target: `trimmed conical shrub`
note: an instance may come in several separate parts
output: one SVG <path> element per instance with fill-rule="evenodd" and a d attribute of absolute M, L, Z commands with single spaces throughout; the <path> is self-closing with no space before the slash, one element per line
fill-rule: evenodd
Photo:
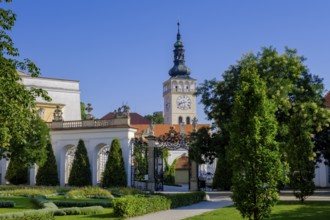
<path fill-rule="evenodd" d="M 23 164 L 22 161 L 21 161 L 15 157 L 12 157 L 10 160 L 6 173 L 6 177 L 5 175 L 6 180 L 15 185 L 23 184 L 27 184 L 28 182 L 28 170 L 27 165 Z"/>
<path fill-rule="evenodd" d="M 111 147 L 106 165 L 105 170 L 103 174 L 102 183 L 104 187 L 120 187 L 118 186 L 126 187 L 127 185 L 127 179 L 122 152 L 119 140 L 115 138 L 112 142 Z"/>
<path fill-rule="evenodd" d="M 83 140 L 80 139 L 78 145 L 77 149 L 75 153 L 74 161 L 73 162 L 72 167 L 69 178 L 68 183 L 71 186 L 86 186 L 91 185 L 91 173 L 89 160 L 87 155 L 87 151 Z"/>
<path fill-rule="evenodd" d="M 47 147 L 47 159 L 44 165 L 40 166 L 36 177 L 36 184 L 39 185 L 50 186 L 54 186 L 59 185 L 59 181 L 58 177 L 57 166 L 55 156 L 53 151 L 52 146 L 50 142 L 48 142 Z"/>

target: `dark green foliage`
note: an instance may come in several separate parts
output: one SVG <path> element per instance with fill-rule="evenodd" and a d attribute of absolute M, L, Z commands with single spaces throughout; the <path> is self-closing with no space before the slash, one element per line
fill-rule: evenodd
<path fill-rule="evenodd" d="M 0 199 L 0 208 L 15 207 L 15 202 L 13 201 L 1 201 Z"/>
<path fill-rule="evenodd" d="M 76 150 L 74 159 L 68 182 L 70 186 L 86 186 L 91 185 L 91 174 L 90 165 L 88 157 L 86 148 L 83 140 L 79 139 L 78 145 L 77 150 Z"/>
<path fill-rule="evenodd" d="M 164 119 L 162 113 L 161 113 L 156 112 L 152 115 L 149 114 L 144 116 L 146 118 L 150 121 L 151 121 L 156 124 L 164 124 Z"/>
<path fill-rule="evenodd" d="M 230 190 L 230 189 L 232 185 L 232 174 L 231 165 L 226 155 L 220 155 L 217 161 L 216 170 L 213 178 L 212 187 L 213 189 Z"/>
<path fill-rule="evenodd" d="M 168 194 L 164 195 L 171 201 L 171 209 L 177 208 L 179 207 L 186 206 L 203 201 L 205 197 L 205 192 L 201 191 L 197 192 L 185 193 L 172 194 Z"/>
<path fill-rule="evenodd" d="M 266 86 L 263 80 L 259 76 L 256 70 L 256 63 L 252 56 L 248 56 L 242 61 L 242 67 L 239 82 L 240 90 L 236 92 L 234 103 L 234 109 L 230 126 L 230 142 L 229 155 L 232 163 L 233 173 L 233 185 L 232 189 L 233 193 L 232 198 L 236 207 L 240 212 L 244 218 L 258 220 L 269 216 L 271 209 L 277 202 L 279 198 L 277 191 L 278 181 L 283 178 L 283 171 L 280 159 L 280 154 L 278 144 L 275 139 L 277 134 L 277 122 L 275 116 L 276 107 L 272 101 L 266 97 Z"/>
<path fill-rule="evenodd" d="M 110 201 L 106 201 L 102 202 L 98 201 L 70 201 L 56 200 L 52 200 L 53 203 L 58 207 L 86 207 L 95 206 L 108 207 L 112 207 L 112 202 Z"/>
<path fill-rule="evenodd" d="M 125 196 L 127 197 L 123 197 L 114 199 L 114 211 L 115 215 L 126 218 L 131 217 L 143 215 L 149 213 L 170 209 L 170 204 L 171 204 L 170 200 L 163 196 L 154 196 L 150 197 L 138 196 Z"/>
<path fill-rule="evenodd" d="M 167 160 L 168 159 L 164 159 L 165 163 L 164 174 L 163 172 L 164 178 L 164 184 L 169 185 L 174 185 L 175 183 L 175 173 L 176 163 L 176 159 L 173 161 L 171 165 L 170 166 Z"/>
<path fill-rule="evenodd" d="M 47 159 L 45 163 L 41 166 L 39 167 L 38 172 L 36 176 L 36 184 L 39 185 L 50 186 L 54 186 L 59 185 L 59 181 L 58 177 L 57 166 L 55 156 L 53 151 L 52 146 L 50 142 L 48 142 L 47 147 Z"/>
<path fill-rule="evenodd" d="M 7 169 L 5 178 L 12 184 L 16 185 L 23 184 L 27 184 L 28 182 L 28 166 L 21 161 L 17 158 L 16 157 L 12 157 L 10 161 Z"/>
<path fill-rule="evenodd" d="M 209 127 L 203 127 L 199 129 L 198 130 L 198 131 L 192 133 L 190 137 L 191 143 L 190 142 L 189 153 L 189 158 L 193 160 L 199 164 L 204 164 L 202 163 L 210 162 L 212 163 L 215 158 L 216 154 L 215 149 L 216 145 L 213 142 L 213 134 L 211 134 L 210 129 Z"/>
<path fill-rule="evenodd" d="M 104 187 L 123 187 L 127 186 L 127 177 L 125 169 L 125 166 L 122 154 L 122 152 L 120 144 L 119 139 L 114 139 L 112 142 L 109 154 L 108 155 L 108 159 L 106 164 L 104 173 L 103 174 L 102 183 Z"/>
<path fill-rule="evenodd" d="M 144 180 L 144 176 L 147 174 L 148 170 L 148 163 L 147 158 L 148 148 L 148 144 L 140 138 L 134 138 L 134 180 Z"/>

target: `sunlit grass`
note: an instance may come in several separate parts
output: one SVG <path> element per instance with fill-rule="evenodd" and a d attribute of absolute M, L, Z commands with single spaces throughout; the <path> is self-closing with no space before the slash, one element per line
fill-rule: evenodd
<path fill-rule="evenodd" d="M 267 219 L 285 220 L 289 219 L 310 220 L 319 220 L 330 219 L 330 201 L 306 201 L 303 205 L 298 201 L 281 201 L 278 205 L 274 207 L 271 216 Z M 244 220 L 234 206 L 229 206 L 205 213 L 201 215 L 189 218 L 186 218 L 186 220 Z"/>
<path fill-rule="evenodd" d="M 24 211 L 32 209 L 36 209 L 38 208 L 36 204 L 32 202 L 32 199 L 30 198 L 17 196 L 14 196 L 10 197 L 0 197 L 0 200 L 5 201 L 14 201 L 15 203 L 15 207 L 11 208 L 0 208 L 0 213 L 8 213 Z"/>

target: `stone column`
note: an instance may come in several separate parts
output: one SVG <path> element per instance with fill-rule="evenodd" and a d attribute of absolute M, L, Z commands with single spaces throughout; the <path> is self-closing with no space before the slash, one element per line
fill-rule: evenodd
<path fill-rule="evenodd" d="M 196 191 L 200 190 L 198 188 L 198 177 L 197 164 L 196 162 L 191 160 L 191 165 L 190 170 L 191 168 L 190 184 L 190 189 L 188 190 L 192 191 Z"/>
<path fill-rule="evenodd" d="M 156 139 L 155 136 L 149 136 L 145 138 L 149 139 L 148 140 L 148 175 L 147 186 L 147 190 L 152 191 L 156 190 L 155 189 L 155 179 L 154 175 L 155 169 L 155 164 L 154 155 L 155 143 Z"/>

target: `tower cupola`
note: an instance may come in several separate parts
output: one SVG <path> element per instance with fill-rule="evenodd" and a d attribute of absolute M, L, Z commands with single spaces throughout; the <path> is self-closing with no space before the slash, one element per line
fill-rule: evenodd
<path fill-rule="evenodd" d="M 174 54 L 174 65 L 169 71 L 169 75 L 172 77 L 182 76 L 185 77 L 189 77 L 190 72 L 191 73 L 190 69 L 186 66 L 185 65 L 184 55 L 185 49 L 184 51 L 184 46 L 181 40 L 180 28 L 180 24 L 179 22 L 177 23 L 178 27 L 177 40 L 174 45 L 174 48 L 176 49 L 173 50 Z"/>

